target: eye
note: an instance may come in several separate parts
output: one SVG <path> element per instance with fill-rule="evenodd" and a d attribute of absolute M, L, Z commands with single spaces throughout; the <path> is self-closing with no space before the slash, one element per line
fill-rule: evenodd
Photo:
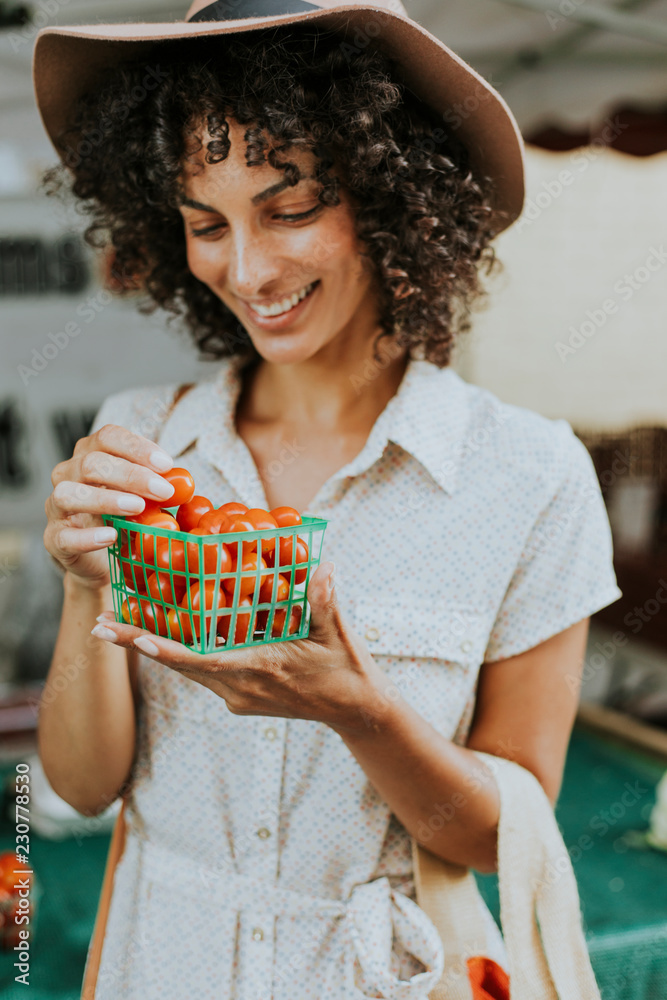
<path fill-rule="evenodd" d="M 299 221 L 307 218 L 319 211 L 322 206 L 318 204 L 309 210 L 308 211 L 296 214 L 279 214 L 274 217 L 288 221 Z"/>
<path fill-rule="evenodd" d="M 199 229 L 192 229 L 191 234 L 196 237 L 206 236 L 214 233 L 222 227 L 222 223 L 219 223 L 214 225 Z"/>

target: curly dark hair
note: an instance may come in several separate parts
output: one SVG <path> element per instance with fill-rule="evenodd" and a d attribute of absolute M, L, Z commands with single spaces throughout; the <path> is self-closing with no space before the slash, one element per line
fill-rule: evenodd
<path fill-rule="evenodd" d="M 380 337 L 393 337 L 441 368 L 449 364 L 455 337 L 471 329 L 470 307 L 488 295 L 479 278 L 482 264 L 489 275 L 499 264 L 492 246 L 491 178 L 472 175 L 467 148 L 433 111 L 405 86 L 391 59 L 372 43 L 364 49 L 343 45 L 340 34 L 308 25 L 288 25 L 217 38 L 161 43 L 140 61 L 124 63 L 107 72 L 96 88 L 79 101 L 58 143 L 63 162 L 45 174 L 47 191 L 73 192 L 90 221 L 84 236 L 92 247 L 110 246 L 118 273 L 136 276 L 146 297 L 141 310 L 148 313 L 160 307 L 183 317 L 203 359 L 217 359 L 236 354 L 259 357 L 238 318 L 188 268 L 181 212 L 183 162 L 205 123 L 210 136 L 205 155 L 207 163 L 218 163 L 229 155 L 228 117 L 245 126 L 246 160 L 249 166 L 267 161 L 295 184 L 300 175 L 296 165 L 278 155 L 291 147 L 313 151 L 322 204 L 338 205 L 341 184 L 355 207 L 356 232 L 379 293 Z M 145 87 L 147 66 L 158 63 L 151 90 Z"/>

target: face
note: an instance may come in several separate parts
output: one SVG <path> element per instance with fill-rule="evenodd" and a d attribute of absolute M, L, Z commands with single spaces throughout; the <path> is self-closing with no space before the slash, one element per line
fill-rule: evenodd
<path fill-rule="evenodd" d="M 189 269 L 238 317 L 260 355 L 270 363 L 299 363 L 321 354 L 323 359 L 347 350 L 358 357 L 361 345 L 370 344 L 377 333 L 377 303 L 368 262 L 362 260 L 354 228 L 353 207 L 342 189 L 340 205 L 327 208 L 317 200 L 319 185 L 312 175 L 317 159 L 307 150 L 291 149 L 280 154 L 280 160 L 296 162 L 302 178 L 295 187 L 285 186 L 283 172 L 266 163 L 248 168 L 245 159 L 244 127 L 230 120 L 229 138 L 232 145 L 227 159 L 217 164 L 205 164 L 201 151 L 188 159 L 183 170 L 184 202 L 182 206 Z M 203 134 L 204 150 L 209 137 Z"/>

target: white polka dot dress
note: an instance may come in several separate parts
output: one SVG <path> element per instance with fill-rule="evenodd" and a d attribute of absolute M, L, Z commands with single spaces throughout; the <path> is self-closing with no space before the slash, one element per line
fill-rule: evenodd
<path fill-rule="evenodd" d="M 375 996 L 392 1000 L 425 1000 L 442 970 L 442 947 L 432 923 L 416 905 L 409 837 L 339 736 L 323 723 L 233 714 L 213 691 L 139 654 L 140 705 L 137 752 L 126 813 L 127 843 L 116 871 L 95 995 L 96 1000 L 346 1000 Z M 325 482 L 305 514 L 329 519 L 321 558 L 335 562 L 337 595 L 343 612 L 406 700 L 444 736 L 464 745 L 472 717 L 479 666 L 529 649 L 622 596 L 613 572 L 610 528 L 591 457 L 565 420 L 550 420 L 467 383 L 453 371 L 412 358 L 398 390 L 378 418 L 361 453 Z M 178 385 L 126 390 L 105 399 L 92 428 L 117 423 L 155 440 L 194 475 L 197 491 L 218 504 L 235 499 L 263 509 L 268 505 L 252 455 L 235 431 L 234 415 L 240 387 L 237 361 L 231 358 L 184 395 L 167 418 Z"/>

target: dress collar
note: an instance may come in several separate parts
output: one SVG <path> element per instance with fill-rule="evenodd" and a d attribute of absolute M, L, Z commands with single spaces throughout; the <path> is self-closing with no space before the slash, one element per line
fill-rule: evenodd
<path fill-rule="evenodd" d="M 455 492 L 464 440 L 470 416 L 469 386 L 452 368 L 440 369 L 429 362 L 411 357 L 398 389 L 377 419 L 361 452 L 334 475 L 333 479 L 349 478 L 361 474 L 381 458 L 389 441 L 393 441 L 420 462 L 437 485 L 450 495 Z M 160 439 L 160 446 L 175 459 L 196 441 L 201 452 L 227 479 L 243 497 L 249 497 L 256 506 L 263 506 L 266 501 L 255 464 L 246 445 L 236 432 L 235 412 L 242 385 L 240 374 L 242 359 L 233 357 L 224 360 L 215 372 L 203 379 L 180 400 L 164 425 Z"/>

